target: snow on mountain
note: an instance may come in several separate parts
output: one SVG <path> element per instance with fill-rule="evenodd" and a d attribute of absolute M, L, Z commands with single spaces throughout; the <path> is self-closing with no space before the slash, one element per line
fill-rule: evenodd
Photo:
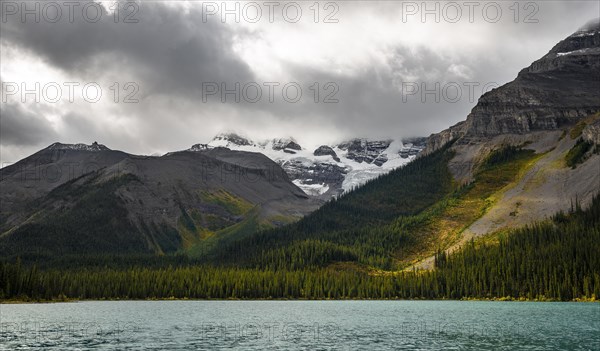
<path fill-rule="evenodd" d="M 418 138 L 405 143 L 398 140 L 380 140 L 354 139 L 335 145 L 322 145 L 314 150 L 303 148 L 294 138 L 279 138 L 256 142 L 248 138 L 240 136 L 234 133 L 221 133 L 206 144 L 197 144 L 191 147 L 188 151 L 201 151 L 218 147 L 224 147 L 234 150 L 262 153 L 282 166 L 292 181 L 307 194 L 325 199 L 335 196 L 363 184 L 367 181 L 404 165 L 411 161 L 424 147 L 424 138 Z"/>
<path fill-rule="evenodd" d="M 256 146 L 253 142 L 246 138 L 234 133 L 221 133 L 216 136 L 213 139 L 210 143 L 210 146 L 215 147 L 226 147 L 232 149 L 236 147 L 243 146 Z"/>
<path fill-rule="evenodd" d="M 303 180 L 299 179 L 297 179 L 292 181 L 295 185 L 302 189 L 307 195 L 312 196 L 318 197 L 324 194 L 329 190 L 329 186 L 326 184 L 307 184 L 303 183 Z"/>
<path fill-rule="evenodd" d="M 65 150 L 88 151 L 94 152 L 101 151 L 109 151 L 110 149 L 104 145 L 93 142 L 90 146 L 82 143 L 74 144 L 64 144 L 57 142 L 48 147 L 48 149 L 53 150 Z"/>
<path fill-rule="evenodd" d="M 271 148 L 274 150 L 279 151 L 283 151 L 288 153 L 293 154 L 297 151 L 298 151 L 302 150 L 301 146 L 292 138 L 282 138 L 278 139 L 275 139 L 271 140 Z"/>

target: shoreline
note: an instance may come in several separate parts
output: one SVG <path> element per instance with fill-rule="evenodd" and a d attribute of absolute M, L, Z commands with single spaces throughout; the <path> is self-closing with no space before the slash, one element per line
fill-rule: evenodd
<path fill-rule="evenodd" d="M 209 298 L 200 299 L 192 298 L 176 298 L 171 298 L 126 299 L 113 298 L 107 299 L 72 299 L 34 300 L 24 300 L 14 299 L 0 300 L 0 305 L 23 304 L 42 304 L 65 303 L 92 302 L 121 302 L 160 301 L 279 301 L 283 302 L 306 301 L 399 301 L 443 301 L 466 302 L 557 302 L 568 303 L 572 302 L 583 303 L 600 303 L 600 300 L 593 298 L 579 298 L 571 300 L 539 299 L 532 299 L 505 297 L 499 298 L 472 298 L 450 299 L 357 299 L 348 298 L 344 299 L 307 299 L 299 298 L 295 299 L 279 298 L 254 298 L 250 299 L 238 298 L 226 298 L 228 299 L 217 298 L 213 299 Z"/>

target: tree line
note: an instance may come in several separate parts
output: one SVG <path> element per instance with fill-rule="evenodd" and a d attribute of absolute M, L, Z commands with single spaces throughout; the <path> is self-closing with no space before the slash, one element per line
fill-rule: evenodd
<path fill-rule="evenodd" d="M 175 298 L 210 299 L 260 299 L 281 298 L 299 299 L 421 299 L 501 298 L 505 297 L 535 299 L 569 300 L 581 298 L 596 299 L 600 293 L 600 196 L 596 196 L 588 209 L 583 210 L 578 206 L 568 213 L 559 213 L 550 220 L 509 232 L 494 243 L 471 243 L 450 256 L 440 251 L 436 256 L 436 267 L 433 271 L 377 272 L 342 266 L 319 266 L 320 245 L 330 245 L 316 241 L 304 243 L 298 258 L 314 257 L 314 264 L 300 264 L 294 269 L 260 268 L 202 265 L 184 261 L 177 263 L 167 260 L 168 266 L 145 267 L 141 264 L 122 266 L 87 267 L 70 269 L 40 269 L 34 265 L 25 265 L 20 262 L 0 262 L 0 298 L 25 300 L 88 299 L 158 299 Z M 336 253 L 338 260 L 343 261 L 351 254 L 341 251 Z M 335 248 L 325 247 L 324 252 L 336 252 Z"/>

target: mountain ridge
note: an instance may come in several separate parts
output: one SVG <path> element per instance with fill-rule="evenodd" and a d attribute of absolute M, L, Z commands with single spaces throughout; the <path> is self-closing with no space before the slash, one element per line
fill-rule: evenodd
<path fill-rule="evenodd" d="M 91 152 L 72 147 L 43 150 L 36 154 L 47 164 L 74 160 L 82 155 L 105 160 L 103 166 L 51 189 L 41 188 L 47 194 L 21 206 L 26 215 L 7 219 L 2 207 L 0 251 L 17 254 L 30 245 L 54 243 L 43 240 L 58 235 L 57 243 L 48 250 L 73 250 L 71 243 L 81 232 L 93 238 L 74 249 L 86 250 L 96 247 L 111 249 L 115 239 L 103 238 L 102 233 L 127 233 L 133 249 L 157 254 L 182 252 L 208 263 L 219 263 L 273 270 L 323 268 L 359 270 L 376 274 L 394 274 L 406 268 L 430 268 L 440 251 L 449 253 L 469 240 L 479 240 L 483 237 L 570 211 L 569 207 L 587 207 L 598 193 L 600 161 L 600 146 L 596 143 L 600 117 L 598 112 L 581 117 L 582 113 L 564 114 L 575 106 L 580 96 L 586 114 L 592 92 L 589 88 L 596 76 L 595 56 L 571 62 L 577 55 L 557 55 L 552 60 L 563 60 L 564 65 L 550 64 L 547 73 L 525 72 L 514 81 L 485 95 L 466 120 L 429 139 L 430 150 L 413 159 L 401 155 L 412 150 L 401 141 L 354 139 L 340 144 L 308 150 L 291 138 L 275 138 L 259 142 L 231 133 L 217 136 L 214 141 L 156 157 L 142 157 L 109 150 Z M 359 171 L 378 170 L 359 187 L 354 187 L 332 198 L 315 211 L 322 202 L 316 197 L 310 197 L 292 181 L 294 172 L 313 171 L 305 184 L 322 186 L 314 167 L 344 166 L 346 162 Z M 581 80 L 587 80 L 582 95 L 567 90 L 565 99 L 555 97 L 563 82 L 549 86 L 548 76 L 563 77 L 569 90 Z M 2 186 L 2 197 L 22 198 L 21 194 Z M 2 185 L 18 181 L 13 165 Z M 21 161 L 21 166 L 36 166 L 33 159 Z M 347 175 L 335 180 L 341 185 L 348 179 Z M 556 103 L 565 103 L 566 107 L 553 110 Z M 395 161 L 406 165 L 388 169 Z M 542 99 L 531 102 L 531 93 Z"/>
<path fill-rule="evenodd" d="M 526 134 L 537 131 L 556 130 L 563 125 L 572 125 L 581 119 L 600 111 L 600 100 L 597 95 L 600 90 L 600 19 L 595 19 L 557 44 L 545 55 L 520 71 L 516 79 L 483 95 L 466 119 L 445 130 L 428 137 L 426 153 L 436 149 L 452 139 L 458 139 L 458 144 L 472 144 L 494 136 L 510 134 Z"/>
<path fill-rule="evenodd" d="M 7 255 L 18 253 L 22 249 L 43 254 L 84 252 L 119 251 L 119 241 L 128 252 L 153 252 L 158 254 L 180 251 L 223 230 L 244 223 L 257 227 L 281 225 L 296 220 L 320 205 L 289 180 L 286 174 L 279 166 L 264 155 L 220 148 L 198 152 L 183 151 L 170 153 L 160 157 L 131 155 L 96 145 L 56 143 L 2 170 L 0 200 L 0 251 Z M 61 170 L 57 177 L 48 177 L 48 170 Z"/>
<path fill-rule="evenodd" d="M 424 138 L 413 138 L 405 142 L 391 139 L 377 140 L 371 140 L 367 138 L 355 138 L 336 144 L 328 145 L 324 144 L 317 147 L 313 150 L 304 148 L 292 137 L 266 139 L 256 141 L 231 131 L 224 133 L 218 133 L 209 143 L 193 145 L 188 151 L 202 151 L 212 148 L 223 147 L 242 151 L 263 153 L 274 161 L 281 165 L 293 182 L 309 195 L 322 200 L 327 200 L 363 184 L 367 181 L 404 165 L 412 160 L 424 147 Z"/>
<path fill-rule="evenodd" d="M 244 264 L 272 269 L 293 269 L 299 265 L 288 257 L 296 258 L 308 267 L 332 267 L 370 272 L 374 275 L 395 275 L 399 272 L 433 268 L 437 257 L 462 250 L 472 242 L 486 242 L 513 229 L 545 221 L 553 216 L 588 208 L 597 197 L 600 187 L 600 145 L 597 132 L 600 127 L 600 101 L 599 97 L 600 55 L 597 27 L 591 27 L 591 32 L 578 32 L 559 43 L 551 54 L 551 62 L 536 60 L 530 72 L 526 69 L 512 82 L 489 92 L 482 97 L 466 120 L 428 138 L 426 150 L 412 162 L 335 199 L 291 226 L 276 229 L 248 237 L 223 249 L 220 254 L 225 261 L 245 257 Z M 573 53 L 561 51 L 575 48 L 581 51 L 581 45 L 593 46 L 594 50 Z M 423 203 L 425 195 L 431 196 Z"/>

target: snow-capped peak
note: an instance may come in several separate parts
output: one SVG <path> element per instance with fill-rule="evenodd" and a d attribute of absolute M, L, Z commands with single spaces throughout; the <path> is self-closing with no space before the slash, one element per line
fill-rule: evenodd
<path fill-rule="evenodd" d="M 235 133 L 221 133 L 206 144 L 195 144 L 188 151 L 200 152 L 217 147 L 226 147 L 233 150 L 262 153 L 280 165 L 284 169 L 291 180 L 307 194 L 322 198 L 327 198 L 338 195 L 360 185 L 373 178 L 402 166 L 412 160 L 424 146 L 424 139 L 415 139 L 408 143 L 404 143 L 400 140 L 371 140 L 364 138 L 352 139 L 337 145 L 321 145 L 313 150 L 304 148 L 292 137 L 268 139 L 256 142 Z"/>
<path fill-rule="evenodd" d="M 297 143 L 295 139 L 291 137 L 286 137 L 288 138 L 282 138 L 272 139 L 271 142 L 271 148 L 274 150 L 285 150 L 285 149 L 298 151 L 302 150 L 302 147 Z"/>
<path fill-rule="evenodd" d="M 65 150 L 88 151 L 92 152 L 105 151 L 109 151 L 110 149 L 104 145 L 94 142 L 90 145 L 85 144 L 81 143 L 73 144 L 65 144 L 57 142 L 48 147 L 47 149 L 52 150 Z"/>
<path fill-rule="evenodd" d="M 234 148 L 237 146 L 251 146 L 256 144 L 248 138 L 239 135 L 239 134 L 229 132 L 227 133 L 221 133 L 215 136 L 207 145 L 213 147 L 223 147 Z"/>

